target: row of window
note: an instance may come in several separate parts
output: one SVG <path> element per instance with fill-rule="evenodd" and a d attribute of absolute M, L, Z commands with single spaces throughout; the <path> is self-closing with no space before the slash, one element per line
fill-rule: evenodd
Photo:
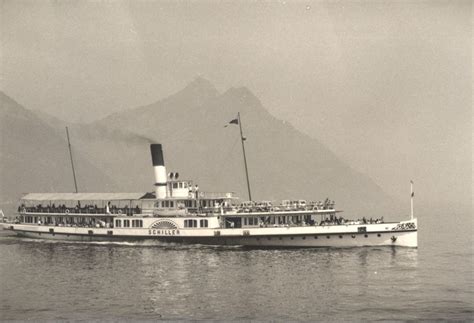
<path fill-rule="evenodd" d="M 307 240 L 305 239 L 308 237 L 304 236 L 300 238 L 303 240 Z M 272 240 L 272 237 L 268 237 L 265 239 L 269 240 Z M 329 235 L 327 235 L 326 238 L 329 239 L 332 237 Z M 341 235 L 337 236 L 341 239 L 343 238 L 343 235 Z M 351 238 L 356 238 L 356 235 L 351 235 Z M 256 240 L 258 241 L 262 239 L 262 238 L 257 237 Z M 319 238 L 319 236 L 315 236 L 312 238 L 317 239 Z M 381 233 L 377 234 L 377 237 L 381 237 Z M 294 240 L 295 237 L 290 237 L 290 240 Z M 367 238 L 368 238 L 368 234 L 365 234 L 364 237 Z M 281 240 L 284 238 L 282 237 L 278 237 L 279 240 Z"/>
<path fill-rule="evenodd" d="M 188 188 L 189 186 L 188 182 L 173 182 L 172 184 L 172 188 L 176 189 L 181 188 Z"/>
<path fill-rule="evenodd" d="M 175 204 L 174 201 L 166 200 L 165 201 L 161 201 L 161 206 L 160 204 L 158 207 L 162 206 L 160 207 L 167 207 L 174 208 Z M 156 202 L 159 204 L 160 202 Z"/>
<path fill-rule="evenodd" d="M 197 205 L 196 200 L 180 200 L 176 201 L 172 200 L 164 200 L 162 201 L 157 201 L 154 205 L 155 207 L 162 208 L 173 208 L 182 206 L 190 208 L 193 207 L 197 207 Z M 199 204 L 203 207 L 214 207 L 218 205 L 222 205 L 216 200 L 201 200 Z"/>
<path fill-rule="evenodd" d="M 244 225 L 259 225 L 259 218 L 245 218 L 244 216 L 243 220 L 244 218 Z"/>
<path fill-rule="evenodd" d="M 27 216 L 25 216 L 25 222 L 28 223 L 36 223 L 37 221 L 37 217 Z"/>
<path fill-rule="evenodd" d="M 198 227 L 198 220 L 197 220 L 187 219 L 189 220 L 184 220 L 184 226 L 185 228 L 192 227 Z M 200 219 L 202 220 L 199 220 L 199 227 L 208 227 L 208 220 L 204 219 Z"/>
<path fill-rule="evenodd" d="M 130 223 L 132 228 L 139 228 L 143 227 L 143 220 L 138 220 L 140 219 L 134 220 L 130 220 L 126 219 L 122 221 L 121 219 L 116 219 L 115 222 L 115 227 L 118 228 L 122 227 L 122 223 L 123 223 L 123 227 L 130 227 Z"/>

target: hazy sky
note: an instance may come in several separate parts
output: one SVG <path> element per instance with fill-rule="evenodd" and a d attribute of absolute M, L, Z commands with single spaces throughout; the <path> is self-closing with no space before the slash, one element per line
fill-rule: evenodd
<path fill-rule="evenodd" d="M 264 2 L 242 1 L 25 1 L 2 0 L 1 8 L 1 89 L 29 109 L 39 109 L 70 121 L 88 121 L 115 111 L 151 103 L 180 89 L 197 75 L 207 78 L 221 91 L 233 86 L 246 86 L 258 96 L 266 108 L 277 117 L 291 121 L 298 128 L 322 141 L 352 166 L 366 173 L 390 193 L 405 196 L 408 180 L 413 177 L 423 188 L 425 195 L 448 204 L 461 196 L 466 204 L 472 188 L 472 10 L 470 1 L 339 1 L 278 1 Z"/>

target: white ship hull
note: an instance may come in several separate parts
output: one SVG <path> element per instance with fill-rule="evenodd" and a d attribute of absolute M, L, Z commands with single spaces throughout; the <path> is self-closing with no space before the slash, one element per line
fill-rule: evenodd
<path fill-rule="evenodd" d="M 358 225 L 313 226 L 299 227 L 280 227 L 225 229 L 161 229 L 139 228 L 135 229 L 115 228 L 84 228 L 45 226 L 22 224 L 10 224 L 4 225 L 4 229 L 11 230 L 20 236 L 38 239 L 48 239 L 72 241 L 119 241 L 142 240 L 156 240 L 164 242 L 204 244 L 211 245 L 234 245 L 258 247 L 340 247 L 389 246 L 417 247 L 417 238 L 416 219 L 408 222 L 415 225 L 408 228 L 402 226 L 407 222 Z M 360 232 L 359 227 L 364 227 L 366 231 Z"/>

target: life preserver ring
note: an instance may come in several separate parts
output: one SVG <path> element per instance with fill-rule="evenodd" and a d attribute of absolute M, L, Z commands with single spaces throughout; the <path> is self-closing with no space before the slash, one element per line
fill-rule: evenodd
<path fill-rule="evenodd" d="M 69 209 L 66 209 L 65 212 L 67 214 L 71 213 L 70 212 Z"/>

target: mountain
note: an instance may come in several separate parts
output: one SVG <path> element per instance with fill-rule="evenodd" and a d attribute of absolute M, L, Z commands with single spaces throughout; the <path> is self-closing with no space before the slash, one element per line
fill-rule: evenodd
<path fill-rule="evenodd" d="M 289 124 L 273 117 L 265 110 L 257 97 L 245 87 L 232 88 L 220 94 L 210 82 L 199 77 L 181 91 L 156 103 L 112 115 L 86 126 L 91 128 L 112 133 L 112 129 L 125 133 L 139 135 L 133 140 L 115 140 L 109 137 L 90 140 L 80 139 L 82 152 L 93 159 L 97 166 L 124 185 L 125 191 L 143 187 L 152 188 L 153 176 L 149 154 L 148 142 L 162 142 L 168 171 L 177 171 L 186 178 L 191 178 L 205 191 L 234 191 L 245 200 L 247 193 L 238 125 L 224 126 L 240 112 L 244 132 L 250 179 L 253 199 L 276 200 L 286 198 L 294 199 L 323 200 L 328 197 L 336 201 L 338 207 L 347 210 L 351 217 L 374 216 L 400 214 L 403 208 L 399 205 L 368 177 L 352 169 L 340 160 L 324 145 L 300 132 Z M 75 128 L 76 137 L 85 138 L 84 129 Z M 106 155 L 98 153 L 106 150 Z"/>
<path fill-rule="evenodd" d="M 163 143 L 167 171 L 178 171 L 182 178 L 192 179 L 205 191 L 234 191 L 244 200 L 248 199 L 238 125 L 228 124 L 240 112 L 243 126 L 252 194 L 252 198 L 269 200 L 292 199 L 322 200 L 329 198 L 336 201 L 337 208 L 347 210 L 346 217 L 381 216 L 396 218 L 404 210 L 368 177 L 354 170 L 340 160 L 324 145 L 297 130 L 287 122 L 276 119 L 266 111 L 259 100 L 249 89 L 242 87 L 229 89 L 220 94 L 210 82 L 198 77 L 182 90 L 158 102 L 111 115 L 94 123 L 69 125 L 71 140 L 74 151 L 80 189 L 87 191 L 152 191 L 154 181 L 149 149 L 149 144 L 154 142 Z M 67 148 L 64 138 L 64 122 L 43 113 L 34 114 L 3 95 L 2 102 L 2 121 L 5 125 L 2 130 L 2 167 L 13 170 L 9 176 L 2 169 L 2 181 L 15 189 L 2 190 L 2 197 L 8 195 L 8 199 L 18 198 L 19 192 L 73 190 Z M 5 160 L 3 151 L 10 152 L 12 161 Z M 28 157 L 31 150 L 38 156 L 34 161 Z M 28 184 L 27 178 L 32 178 L 32 184 Z M 31 129 L 25 133 L 18 129 Z M 16 177 L 23 178 L 15 184 Z"/>
<path fill-rule="evenodd" d="M 1 128 L 0 161 L 0 204 L 2 208 L 11 210 L 24 192 L 73 192 L 74 188 L 72 173 L 64 128 L 60 134 L 31 111 L 26 109 L 4 93 L 0 91 L 0 124 Z M 77 150 L 73 149 L 79 191 L 102 191 L 113 190 L 117 188 L 112 179 L 88 162 Z"/>

